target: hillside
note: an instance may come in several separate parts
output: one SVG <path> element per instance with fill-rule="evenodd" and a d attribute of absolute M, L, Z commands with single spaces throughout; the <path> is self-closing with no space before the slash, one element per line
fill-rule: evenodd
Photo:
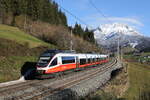
<path fill-rule="evenodd" d="M 35 30 L 31 32 L 31 31 L 26 30 L 26 32 L 23 31 L 16 27 L 9 26 L 0 24 L 0 50 L 1 48 L 0 55 L 0 82 L 2 82 L 17 79 L 22 75 L 22 69 L 24 69 L 24 67 L 31 68 L 33 68 L 35 63 L 36 62 L 39 55 L 39 54 L 47 49 L 56 49 L 54 48 L 63 49 L 69 49 L 70 45 L 70 39 L 72 39 L 73 43 L 73 49 L 74 49 L 79 52 L 85 52 L 96 51 L 100 51 L 100 49 L 79 37 L 74 35 L 71 37 L 68 31 L 68 29 L 62 26 L 57 26 L 51 25 L 47 23 L 40 22 L 36 22 L 29 21 L 32 22 L 28 26 L 32 25 L 32 28 L 30 27 L 27 29 L 32 30 L 30 29 Z M 30 64 L 32 65 L 28 65 L 28 63 Z"/>
<path fill-rule="evenodd" d="M 20 28 L 4 25 L 0 24 L 0 38 L 12 40 L 15 40 L 17 43 L 22 44 L 28 44 L 30 48 L 38 47 L 39 46 L 43 46 L 54 47 L 54 45 L 50 44 L 47 43 L 42 41 L 43 40 L 40 40 L 26 33 L 19 29 Z"/>
<path fill-rule="evenodd" d="M 32 0 L 3 0 L 1 3 L 0 10 L 1 14 L 0 15 L 0 66 L 0 82 L 12 80 L 17 79 L 22 75 L 22 68 L 24 71 L 24 67 L 33 68 L 35 63 L 34 63 L 37 59 L 39 55 L 39 54 L 47 49 L 61 49 L 66 50 L 70 49 L 70 41 L 72 40 L 73 44 L 72 49 L 77 51 L 78 52 L 82 53 L 83 52 L 97 52 L 101 53 L 102 49 L 98 47 L 97 46 L 94 41 L 93 32 L 87 29 L 85 31 L 80 25 L 76 25 L 76 27 L 71 27 L 67 25 L 67 18 L 64 12 L 63 12 L 59 9 L 58 5 L 55 1 L 51 0 L 38 0 L 40 1 Z M 73 30 L 73 34 L 71 36 L 71 29 Z M 27 65 L 29 66 L 24 66 Z"/>
<path fill-rule="evenodd" d="M 28 19 L 28 23 L 26 23 L 26 27 L 23 27 L 24 19 L 23 21 L 22 16 L 18 16 L 17 18 L 16 16 L 16 26 L 23 30 L 27 33 L 42 40 L 55 45 L 60 49 L 64 49 L 66 50 L 70 49 L 70 42 L 72 39 L 73 43 L 73 49 L 76 50 L 76 51 L 81 53 L 82 52 L 100 52 L 102 51 L 101 48 L 97 47 L 94 42 L 93 44 L 92 41 L 88 41 L 78 35 L 74 34 L 70 34 L 71 32 L 68 27 L 60 25 L 54 25 L 40 21 L 33 21 L 30 19 Z"/>
<path fill-rule="evenodd" d="M 94 33 L 87 28 L 85 29 L 82 28 L 81 25 L 76 23 L 76 25 L 74 27 L 70 26 L 68 26 L 67 22 L 67 18 L 64 12 L 63 13 L 60 7 L 59 9 L 59 5 L 53 0 L 37 0 L 39 1 L 33 0 L 3 0 L 1 3 L 0 10 L 1 14 L 0 15 L 0 23 L 3 24 L 17 27 L 27 33 L 44 41 L 55 45 L 61 49 L 70 49 L 70 40 L 72 39 L 74 44 L 73 46 L 74 48 L 73 49 L 79 52 L 101 52 L 101 51 L 95 44 Z M 71 29 L 73 33 L 73 34 L 72 38 L 69 33 L 70 33 Z M 7 34 L 6 36 L 3 37 L 7 37 Z"/>
<path fill-rule="evenodd" d="M 47 49 L 52 49 L 56 48 L 56 46 L 49 44 L 38 39 L 26 33 L 15 27 L 13 27 L 5 25 L 0 25 L 0 82 L 2 82 L 17 79 L 22 75 L 23 75 L 26 70 L 26 69 L 35 67 L 33 66 L 37 60 L 40 53 L 41 53 Z M 28 65 L 28 66 L 25 65 L 29 64 Z"/>

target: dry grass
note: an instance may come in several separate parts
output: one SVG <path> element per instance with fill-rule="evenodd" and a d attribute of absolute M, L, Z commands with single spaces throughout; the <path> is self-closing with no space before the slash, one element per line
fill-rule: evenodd
<path fill-rule="evenodd" d="M 114 78 L 106 85 L 105 86 L 103 89 L 106 93 L 112 93 L 119 98 L 123 96 L 123 95 L 126 91 L 128 89 L 129 85 L 128 73 L 126 72 L 126 68 L 123 68 L 118 74 L 115 78 Z"/>
<path fill-rule="evenodd" d="M 56 45 L 61 49 L 69 49 L 70 47 L 70 42 L 72 39 L 73 43 L 73 49 L 74 49 L 79 52 L 88 52 L 101 51 L 101 49 L 97 48 L 95 45 L 88 42 L 79 37 L 74 35 L 71 38 L 71 35 L 67 27 L 63 26 L 59 25 L 61 26 L 50 25 L 50 24 L 39 21 L 34 22 L 27 18 L 26 20 L 26 24 L 24 27 L 24 21 L 25 21 L 23 16 L 18 16 L 16 19 L 16 26 L 17 26 L 24 30 L 28 33 L 47 42 Z"/>
<path fill-rule="evenodd" d="M 130 81 L 128 82 L 130 82 L 130 86 L 128 90 L 124 96 L 127 100 L 138 100 L 139 95 L 142 94 L 139 92 L 145 91 L 149 91 L 150 93 L 150 83 L 149 85 L 150 81 L 150 66 L 148 65 L 141 64 L 136 62 L 131 62 L 133 63 L 128 63 L 128 67 L 129 65 L 128 69 Z"/>
<path fill-rule="evenodd" d="M 122 96 L 128 88 L 128 75 L 126 71 L 126 68 L 124 68 L 119 71 L 116 71 L 116 72 L 111 80 L 102 87 L 101 88 L 101 89 L 92 94 L 86 98 L 82 100 L 124 100 L 124 98 L 121 98 Z"/>

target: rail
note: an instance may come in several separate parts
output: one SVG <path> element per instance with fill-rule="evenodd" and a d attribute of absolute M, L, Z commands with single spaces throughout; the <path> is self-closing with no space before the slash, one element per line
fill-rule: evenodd
<path fill-rule="evenodd" d="M 60 78 L 60 79 L 54 81 L 54 78 L 53 81 L 47 80 L 39 80 L 29 81 L 29 83 L 20 84 L 17 86 L 13 85 L 12 87 L 5 87 L 2 89 L 0 89 L 0 99 L 2 98 L 6 100 L 9 99 L 9 100 L 12 99 L 19 100 L 17 99 L 29 100 L 38 99 L 42 99 L 42 98 L 58 92 L 65 89 L 65 88 L 69 88 L 80 83 L 82 80 L 86 80 L 91 79 L 91 78 L 96 76 L 99 73 L 103 74 L 104 73 L 110 69 L 113 66 L 117 63 L 117 60 L 115 59 L 111 62 L 109 63 L 99 67 L 95 67 L 95 69 L 85 71 L 83 72 L 84 73 L 80 72 L 71 76 L 67 77 L 63 79 Z M 29 89 L 29 88 L 34 88 L 30 90 Z M 17 90 L 18 92 L 19 93 L 15 93 Z M 15 95 L 14 96 L 12 93 L 13 93 L 13 91 Z M 28 87 L 28 91 L 27 89 Z M 10 95 L 8 94 L 12 94 Z"/>

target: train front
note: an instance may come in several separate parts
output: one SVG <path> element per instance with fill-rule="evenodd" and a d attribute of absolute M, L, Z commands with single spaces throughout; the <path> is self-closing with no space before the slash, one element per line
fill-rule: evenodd
<path fill-rule="evenodd" d="M 50 51 L 47 51 L 41 54 L 37 63 L 36 68 L 37 69 L 36 72 L 37 72 L 36 75 L 38 78 L 45 74 L 45 72 L 47 69 L 50 62 L 53 57 L 54 57 L 55 53 L 54 53 Z"/>

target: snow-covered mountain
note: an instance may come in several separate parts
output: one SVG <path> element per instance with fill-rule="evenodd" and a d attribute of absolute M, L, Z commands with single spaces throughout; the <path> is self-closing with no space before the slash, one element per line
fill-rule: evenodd
<path fill-rule="evenodd" d="M 108 48 L 112 48 L 112 47 L 117 45 L 118 41 L 118 38 L 121 46 L 125 46 L 129 45 L 133 47 L 134 48 L 138 45 L 142 43 L 141 39 L 142 40 L 146 38 L 147 40 L 147 38 L 135 29 L 130 26 L 129 26 L 125 24 L 118 23 L 114 23 L 112 24 L 108 24 L 102 25 L 94 31 L 94 36 L 98 44 L 99 44 Z"/>
<path fill-rule="evenodd" d="M 126 35 L 142 35 L 140 33 L 131 27 L 125 24 L 115 23 L 113 24 L 105 24 L 100 26 L 98 31 L 97 29 L 95 32 L 95 33 L 99 33 L 99 32 L 104 35 L 108 35 L 112 33 L 120 33 Z"/>

